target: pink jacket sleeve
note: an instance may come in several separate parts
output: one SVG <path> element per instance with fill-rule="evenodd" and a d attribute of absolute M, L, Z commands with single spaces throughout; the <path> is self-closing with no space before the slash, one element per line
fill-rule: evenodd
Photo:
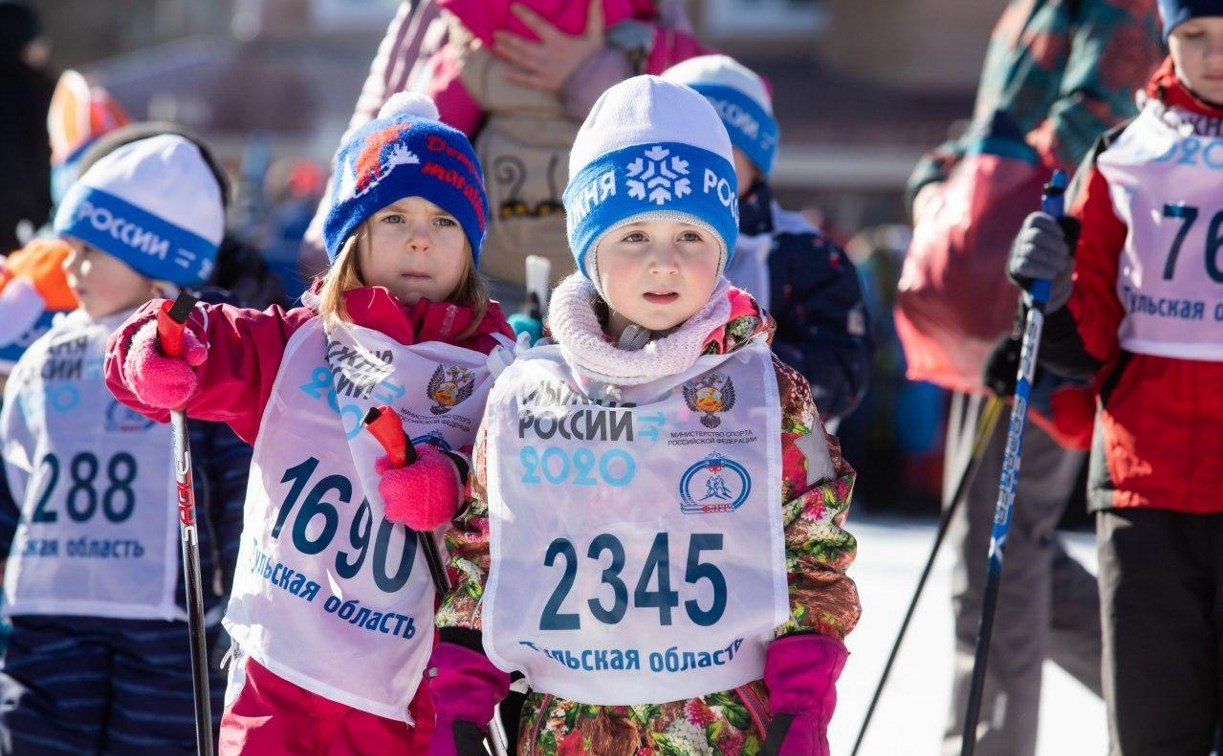
<path fill-rule="evenodd" d="M 480 126 L 484 113 L 461 79 L 462 66 L 457 49 L 452 45 L 445 45 L 433 55 L 428 63 L 428 73 L 422 92 L 433 99 L 438 109 L 440 120 L 472 137 Z"/>
<path fill-rule="evenodd" d="M 296 308 L 286 311 L 276 305 L 262 311 L 221 304 L 198 304 L 186 324 L 208 348 L 207 360 L 198 368 L 201 386 L 185 407 L 190 417 L 226 423 L 247 443 L 253 443 L 287 343 L 293 333 L 316 314 L 308 308 Z M 134 332 L 155 317 L 163 299 L 156 299 L 141 307 L 110 336 L 104 368 L 106 385 L 120 402 L 159 422 L 167 422 L 170 412 L 142 404 L 133 393 L 130 381 L 124 370 L 124 363 Z"/>
<path fill-rule="evenodd" d="M 646 60 L 643 74 L 659 75 L 671 66 L 693 57 L 714 53 L 714 49 L 704 45 L 692 34 L 677 28 L 656 25 L 653 45 Z"/>

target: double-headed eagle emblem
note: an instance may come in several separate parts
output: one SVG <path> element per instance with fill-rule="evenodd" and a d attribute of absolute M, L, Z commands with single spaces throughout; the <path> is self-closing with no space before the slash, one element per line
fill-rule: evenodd
<path fill-rule="evenodd" d="M 715 414 L 730 410 L 735 405 L 735 391 L 731 377 L 714 372 L 683 385 L 682 392 L 687 406 L 694 411 L 704 413 L 699 421 L 708 428 L 717 428 L 722 420 Z"/>
<path fill-rule="evenodd" d="M 433 414 L 440 415 L 449 412 L 453 407 L 467 399 L 474 391 L 474 377 L 470 369 L 452 365 L 438 365 L 427 384 L 426 395 L 436 404 L 429 409 Z"/>

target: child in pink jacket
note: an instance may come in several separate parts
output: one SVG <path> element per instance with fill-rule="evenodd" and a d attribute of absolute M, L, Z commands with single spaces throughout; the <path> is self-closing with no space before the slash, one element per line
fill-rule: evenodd
<path fill-rule="evenodd" d="M 188 318 L 183 359 L 163 357 L 157 347 L 155 318 L 163 299 L 138 310 L 111 337 L 106 364 L 107 384 L 121 402 L 163 422 L 169 408 L 184 407 L 190 416 L 228 422 L 254 449 L 238 569 L 224 623 L 235 643 L 220 739 L 220 753 L 423 753 L 433 728 L 433 716 L 421 682 L 433 643 L 435 592 L 416 533 L 448 522 L 461 500 L 468 462 L 454 451 L 470 447 L 492 379 L 488 355 L 511 330 L 475 272 L 488 214 L 480 166 L 465 135 L 438 122 L 436 107 L 419 95 L 400 95 L 340 147 L 325 233 L 331 268 L 299 309 L 262 311 L 201 304 Z M 416 445 L 419 461 L 396 469 L 361 422 L 368 409 L 389 404 Z"/>

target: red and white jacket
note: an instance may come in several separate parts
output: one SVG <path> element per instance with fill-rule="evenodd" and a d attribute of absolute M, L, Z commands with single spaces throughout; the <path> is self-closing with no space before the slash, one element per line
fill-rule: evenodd
<path fill-rule="evenodd" d="M 1140 507 L 1194 513 L 1223 513 L 1223 324 L 1223 277 L 1208 276 L 1217 244 L 1209 238 L 1223 221 L 1223 192 L 1203 186 L 1210 181 L 1223 191 L 1223 163 L 1214 158 L 1223 152 L 1223 107 L 1201 101 L 1177 80 L 1169 58 L 1151 79 L 1146 90 L 1157 106 L 1150 113 L 1172 112 L 1173 130 L 1164 135 L 1141 116 L 1104 135 L 1079 173 L 1079 189 L 1070 213 L 1083 223 L 1074 259 L 1074 289 L 1066 308 L 1050 315 L 1041 349 L 1041 361 L 1060 373 L 1094 377 L 1098 390 L 1088 501 L 1090 509 Z M 1134 137 L 1149 134 L 1161 143 L 1148 145 Z M 1171 170 L 1208 172 L 1174 175 Z M 1116 170 L 1119 155 L 1127 163 Z M 1189 234 L 1189 220 L 1199 225 Z"/>

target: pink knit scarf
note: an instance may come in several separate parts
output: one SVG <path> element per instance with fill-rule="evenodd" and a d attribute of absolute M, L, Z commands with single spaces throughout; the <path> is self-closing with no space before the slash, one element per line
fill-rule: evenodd
<path fill-rule="evenodd" d="M 555 288 L 550 301 L 548 319 L 551 332 L 567 361 L 580 373 L 594 380 L 621 386 L 640 385 L 687 370 L 698 358 L 708 336 L 727 321 L 730 313 L 729 282 L 722 278 L 707 303 L 684 323 L 664 336 L 652 339 L 640 350 L 628 351 L 608 342 L 595 310 L 597 294 L 594 286 L 582 273 L 573 273 Z"/>

